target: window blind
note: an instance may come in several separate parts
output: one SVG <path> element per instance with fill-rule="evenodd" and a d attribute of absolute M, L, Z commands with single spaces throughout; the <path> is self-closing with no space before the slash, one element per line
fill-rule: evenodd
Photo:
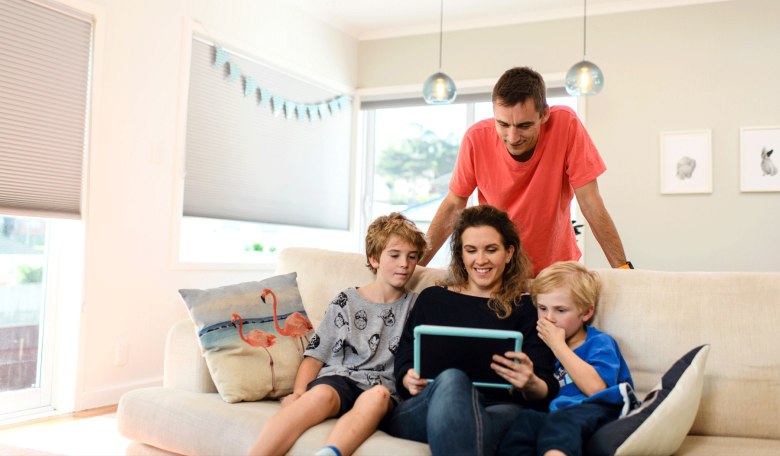
<path fill-rule="evenodd" d="M 361 101 L 361 110 L 369 110 L 393 108 L 413 107 L 422 106 L 429 106 L 422 97 L 422 92 L 419 97 L 394 99 L 377 100 Z M 491 92 L 478 93 L 458 95 L 452 104 L 491 102 L 493 97 Z M 563 87 L 547 88 L 547 98 L 569 96 Z"/>
<path fill-rule="evenodd" d="M 351 105 L 321 119 L 299 121 L 295 115 L 288 120 L 283 112 L 276 117 L 270 106 L 262 107 L 259 90 L 245 99 L 243 75 L 231 83 L 228 64 L 218 69 L 214 67 L 215 48 L 206 37 L 194 36 L 192 44 L 191 66 L 186 139 L 183 215 L 189 216 L 336 229 L 348 229 L 351 140 Z M 267 66 L 253 58 L 233 53 L 226 49 L 232 62 L 238 65 L 244 75 L 252 76 L 260 87 L 288 100 L 306 104 L 322 103 L 341 94 Z"/>
<path fill-rule="evenodd" d="M 0 213 L 80 218 L 86 142 L 93 23 L 91 16 L 56 3 L 43 0 L 3 0 L 0 4 L 0 117 Z"/>

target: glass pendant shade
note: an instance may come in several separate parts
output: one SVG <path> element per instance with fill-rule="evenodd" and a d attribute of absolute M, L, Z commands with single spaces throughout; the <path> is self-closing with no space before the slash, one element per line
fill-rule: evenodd
<path fill-rule="evenodd" d="M 423 96 L 426 103 L 431 104 L 448 104 L 453 102 L 457 95 L 457 89 L 452 79 L 441 71 L 439 71 L 427 79 L 423 86 Z"/>
<path fill-rule="evenodd" d="M 603 89 L 604 81 L 604 76 L 598 66 L 591 62 L 584 60 L 571 67 L 566 76 L 565 83 L 565 87 L 568 94 L 572 96 L 589 96 L 598 94 Z"/>

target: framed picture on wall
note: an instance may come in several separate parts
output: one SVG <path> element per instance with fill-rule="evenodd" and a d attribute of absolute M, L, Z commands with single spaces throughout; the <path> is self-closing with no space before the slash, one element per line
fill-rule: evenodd
<path fill-rule="evenodd" d="M 712 193 L 712 163 L 711 130 L 696 130 L 698 131 L 660 132 L 661 180 L 661 194 Z"/>
<path fill-rule="evenodd" d="M 780 126 L 772 127 L 744 127 L 740 129 L 741 133 L 740 171 L 741 175 L 740 188 L 742 192 L 775 192 L 780 191 Z"/>

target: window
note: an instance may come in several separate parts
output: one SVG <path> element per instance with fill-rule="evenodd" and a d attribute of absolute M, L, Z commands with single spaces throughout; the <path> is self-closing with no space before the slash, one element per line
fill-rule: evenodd
<path fill-rule="evenodd" d="M 258 268 L 258 263 L 271 265 L 281 249 L 291 246 L 319 247 L 340 250 L 354 250 L 353 234 L 348 231 L 350 212 L 350 170 L 352 130 L 351 103 L 329 108 L 323 114 L 294 112 L 287 120 L 288 106 L 276 113 L 283 104 L 263 103 L 261 88 L 287 100 L 309 104 L 322 104 L 342 96 L 342 92 L 267 64 L 225 46 L 229 61 L 240 69 L 242 76 L 231 78 L 229 63 L 215 69 L 216 48 L 212 39 L 195 34 L 192 41 L 183 169 L 182 206 L 178 250 L 175 255 L 177 267 L 219 268 L 218 262 L 230 267 Z M 258 89 L 245 96 L 245 76 L 251 76 L 258 84 Z"/>
<path fill-rule="evenodd" d="M 49 407 L 52 403 L 54 356 L 54 324 L 60 291 L 60 267 L 67 268 L 68 302 L 80 300 L 81 262 L 83 255 L 83 184 L 88 128 L 92 58 L 93 16 L 49 0 L 5 0 L 0 7 L 0 28 L 3 34 L 0 46 L 0 167 L 3 171 L 0 176 L 0 414 Z M 57 339 L 70 330 L 64 327 Z"/>
<path fill-rule="evenodd" d="M 469 126 L 476 122 L 493 117 L 493 109 L 489 93 L 459 96 L 454 104 L 437 106 L 425 105 L 419 100 L 398 100 L 362 102 L 365 124 L 368 173 L 366 189 L 372 194 L 368 197 L 371 209 L 366 211 L 366 226 L 376 217 L 395 211 L 402 212 L 415 222 L 422 231 L 426 232 L 441 202 L 449 191 L 448 187 L 462 138 Z M 577 97 L 559 96 L 563 90 L 550 89 L 548 99 L 548 105 L 566 105 L 577 111 Z M 431 267 L 446 267 L 450 261 L 446 247 L 441 248 L 428 265 Z M 469 200 L 469 205 L 477 204 L 476 194 Z M 573 201 L 572 216 L 576 215 L 576 205 Z"/>

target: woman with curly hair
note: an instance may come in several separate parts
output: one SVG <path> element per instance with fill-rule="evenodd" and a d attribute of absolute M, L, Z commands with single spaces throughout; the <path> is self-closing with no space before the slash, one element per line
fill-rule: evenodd
<path fill-rule="evenodd" d="M 536 330 L 537 312 L 528 294 L 533 273 L 530 259 L 523 250 L 516 228 L 505 212 L 491 206 L 481 205 L 463 210 L 454 228 L 451 243 L 451 259 L 448 280 L 422 291 L 406 323 L 394 363 L 397 390 L 405 400 L 394 411 L 387 429 L 392 435 L 429 444 L 433 455 L 492 455 L 506 430 L 523 407 L 546 411 L 550 400 L 556 396 L 559 388 L 553 374 L 555 359 L 551 351 L 539 338 Z M 413 332 L 415 327 L 422 324 L 520 331 L 524 336 L 522 352 L 506 352 L 504 356 L 494 355 L 491 367 L 515 389 L 476 388 L 463 371 L 455 369 L 444 370 L 430 385 L 413 370 Z"/>

